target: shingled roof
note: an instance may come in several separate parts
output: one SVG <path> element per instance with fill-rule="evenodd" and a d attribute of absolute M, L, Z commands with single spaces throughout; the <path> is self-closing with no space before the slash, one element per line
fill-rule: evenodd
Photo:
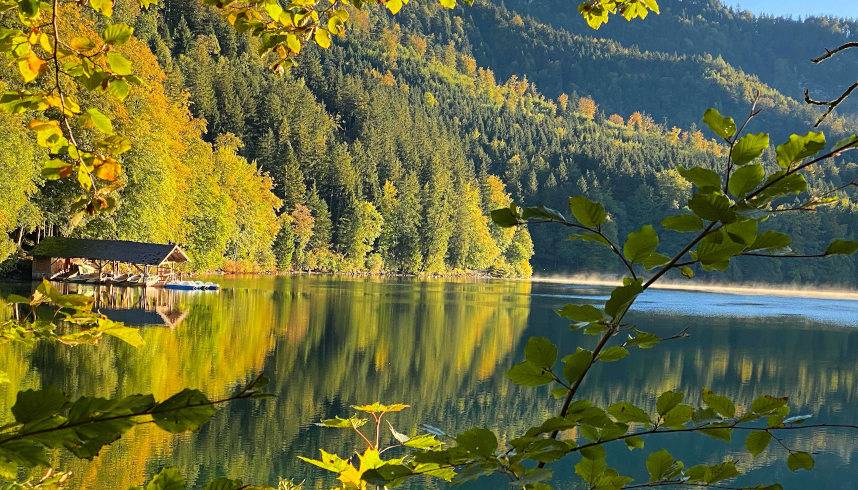
<path fill-rule="evenodd" d="M 177 244 L 160 244 L 115 240 L 78 239 L 74 238 L 48 237 L 39 243 L 31 252 L 32 257 L 70 258 L 121 262 L 142 265 L 156 266 L 171 262 L 186 262 L 190 260 Z"/>

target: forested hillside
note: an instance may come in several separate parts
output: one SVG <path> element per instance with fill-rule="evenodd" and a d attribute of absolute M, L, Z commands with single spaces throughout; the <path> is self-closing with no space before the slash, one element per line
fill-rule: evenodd
<path fill-rule="evenodd" d="M 505 6 L 484 2 L 447 11 L 432 4 L 411 4 L 394 17 L 382 11 L 352 12 L 353 30 L 326 50 L 307 46 L 300 55 L 299 65 L 281 77 L 270 72 L 255 39 L 241 35 L 205 6 L 185 0 L 167 0 L 161 7 L 143 13 L 122 0 L 114 17 L 133 25 L 138 42 L 126 50 L 147 86 L 133 89 L 125 104 L 92 99 L 120 124 L 134 147 L 124 159 L 125 174 L 116 211 L 85 219 L 72 229 L 66 221 L 75 183 L 40 181 L 36 164 L 41 153 L 14 116 L 3 116 L 0 122 L 8 143 L 0 154 L 0 167 L 15 179 L 4 179 L 0 223 L 9 234 L 3 255 L 46 232 L 110 238 L 180 242 L 191 252 L 196 268 L 355 270 L 436 273 L 476 270 L 504 274 L 557 273 L 613 273 L 613 261 L 601 250 L 565 240 L 566 230 L 544 227 L 509 231 L 489 223 L 488 211 L 514 202 L 565 209 L 567 196 L 582 194 L 604 203 L 610 214 L 607 234 L 621 238 L 644 223 L 653 223 L 685 206 L 692 186 L 675 171 L 678 166 L 717 166 L 726 149 L 696 127 L 705 108 L 712 106 L 739 119 L 748 112 L 751 95 L 759 89 L 764 111 L 749 130 L 771 132 L 777 145 L 791 132 L 807 132 L 820 113 L 799 101 L 798 84 L 819 91 L 832 70 L 850 70 L 843 64 L 801 79 L 794 66 L 772 54 L 792 50 L 787 40 L 814 54 L 853 35 L 852 23 L 818 20 L 800 23 L 778 19 L 756 19 L 704 2 L 664 1 L 662 16 L 631 24 L 616 18 L 593 35 L 569 6 L 552 0 L 512 1 Z M 812 213 L 794 213 L 785 225 L 797 250 L 817 252 L 834 237 L 856 238 L 855 205 L 846 197 L 835 206 Z M 728 271 L 731 280 L 846 282 L 855 277 L 854 259 L 836 258 L 811 266 L 800 261 L 758 262 Z M 810 186 L 825 190 L 849 182 L 858 172 L 856 164 L 842 162 L 818 169 Z M 834 116 L 822 125 L 831 142 L 856 126 L 851 116 Z M 820 92 L 827 95 L 841 88 L 834 79 Z"/>

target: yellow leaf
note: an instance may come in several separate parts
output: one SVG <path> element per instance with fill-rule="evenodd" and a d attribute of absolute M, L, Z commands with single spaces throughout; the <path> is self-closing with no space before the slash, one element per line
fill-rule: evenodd
<path fill-rule="evenodd" d="M 26 59 L 18 61 L 18 65 L 19 71 L 24 79 L 25 83 L 28 83 L 34 80 L 40 75 L 47 71 L 47 63 L 36 55 L 35 53 L 30 52 Z"/>
<path fill-rule="evenodd" d="M 77 179 L 81 186 L 88 192 L 92 187 L 92 180 L 89 174 L 82 165 L 78 166 Z"/>
<path fill-rule="evenodd" d="M 101 164 L 97 166 L 94 171 L 95 176 L 103 180 L 110 181 L 114 181 L 121 172 L 121 167 L 120 163 L 112 159 L 107 159 Z"/>
<path fill-rule="evenodd" d="M 39 42 L 41 46 L 47 53 L 52 54 L 53 52 L 53 46 L 51 37 L 44 33 L 41 33 L 39 37 Z"/>
<path fill-rule="evenodd" d="M 384 405 L 377 402 L 368 405 L 358 406 L 353 406 L 351 407 L 357 410 L 367 412 L 379 412 L 383 413 L 388 412 L 397 412 L 410 407 L 410 405 L 402 404 Z"/>
<path fill-rule="evenodd" d="M 385 5 L 392 14 L 396 14 L 401 9 L 403 5 L 402 0 L 385 0 L 384 3 Z"/>
<path fill-rule="evenodd" d="M 103 333 L 113 336 L 135 347 L 145 344 L 144 340 L 137 329 L 125 326 L 121 323 L 104 320 L 104 324 L 103 327 L 101 319 L 99 322 L 99 330 Z"/>
<path fill-rule="evenodd" d="M 287 39 L 286 43 L 288 48 L 295 54 L 299 53 L 301 48 L 301 44 L 296 35 L 289 33 L 287 35 Z"/>
<path fill-rule="evenodd" d="M 321 29 L 316 29 L 314 36 L 316 43 L 321 47 L 326 49 L 330 47 L 331 41 L 328 31 Z"/>

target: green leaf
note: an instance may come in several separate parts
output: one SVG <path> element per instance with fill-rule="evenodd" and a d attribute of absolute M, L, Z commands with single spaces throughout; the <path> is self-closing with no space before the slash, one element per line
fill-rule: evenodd
<path fill-rule="evenodd" d="M 625 442 L 629 450 L 638 449 L 644 449 L 644 440 L 640 437 L 636 436 L 632 436 L 624 439 L 624 443 Z"/>
<path fill-rule="evenodd" d="M 581 461 L 574 466 L 575 473 L 585 481 L 592 484 L 604 473 L 607 468 L 607 465 L 604 459 L 590 459 L 582 457 Z"/>
<path fill-rule="evenodd" d="M 733 461 L 727 461 L 722 463 L 715 465 L 709 467 L 704 479 L 705 483 L 710 484 L 720 481 L 737 477 L 739 473 Z"/>
<path fill-rule="evenodd" d="M 87 37 L 74 37 L 69 41 L 69 45 L 75 50 L 83 52 L 88 51 L 93 49 L 97 46 L 94 41 Z"/>
<path fill-rule="evenodd" d="M 575 322 L 594 322 L 602 320 L 603 318 L 602 312 L 598 309 L 591 305 L 576 305 L 571 303 L 566 305 L 561 309 L 556 311 L 559 316 L 566 318 Z"/>
<path fill-rule="evenodd" d="M 805 452 L 793 452 L 788 456 L 787 463 L 790 470 L 793 471 L 800 469 L 812 470 L 814 466 L 814 460 L 811 455 Z"/>
<path fill-rule="evenodd" d="M 599 203 L 594 202 L 582 196 L 578 196 L 569 198 L 569 203 L 570 209 L 574 217 L 583 225 L 587 227 L 594 228 L 598 227 L 605 222 L 607 215 L 603 206 Z"/>
<path fill-rule="evenodd" d="M 824 254 L 827 255 L 832 255 L 836 254 L 849 255 L 854 254 L 858 249 L 858 242 L 853 241 L 849 240 L 838 240 L 831 241 Z"/>
<path fill-rule="evenodd" d="M 680 270 L 681 274 L 686 277 L 690 279 L 694 277 L 694 271 L 688 266 L 682 266 Z"/>
<path fill-rule="evenodd" d="M 763 414 L 767 414 L 787 405 L 788 399 L 785 397 L 780 398 L 767 395 L 763 395 L 752 402 L 750 409 L 753 412 Z"/>
<path fill-rule="evenodd" d="M 35 17 L 39 13 L 40 9 L 40 2 L 37 0 L 19 0 L 18 5 L 18 9 L 22 17 L 29 18 Z"/>
<path fill-rule="evenodd" d="M 56 413 L 63 409 L 69 401 L 65 394 L 55 387 L 49 385 L 39 390 L 32 389 L 18 392 L 16 401 L 11 410 L 17 422 L 24 424 L 47 417 Z"/>
<path fill-rule="evenodd" d="M 661 223 L 664 228 L 680 232 L 690 232 L 697 231 L 703 228 L 703 223 L 701 218 L 695 215 L 683 214 L 674 216 L 670 216 L 663 219 Z"/>
<path fill-rule="evenodd" d="M 737 197 L 743 198 L 747 194 L 758 187 L 763 180 L 765 172 L 761 164 L 753 164 L 737 169 L 730 177 L 728 188 L 731 194 Z"/>
<path fill-rule="evenodd" d="M 353 416 L 347 419 L 344 419 L 338 416 L 332 419 L 324 419 L 314 425 L 323 427 L 336 428 L 344 428 L 355 429 L 365 424 L 368 419 L 363 419 Z"/>
<path fill-rule="evenodd" d="M 526 219 L 537 218 L 550 221 L 555 221 L 565 223 L 566 221 L 565 217 L 560 212 L 553 209 L 547 208 L 544 206 L 539 206 L 537 207 L 526 207 L 521 210 L 521 218 Z"/>
<path fill-rule="evenodd" d="M 721 179 L 718 173 L 712 170 L 699 167 L 693 167 L 687 170 L 680 165 L 677 170 L 683 178 L 697 186 L 700 192 L 711 192 L 720 189 L 721 185 Z"/>
<path fill-rule="evenodd" d="M 386 463 L 376 468 L 370 469 L 366 471 L 361 475 L 361 479 L 372 485 L 384 486 L 389 485 L 392 481 L 409 476 L 413 473 L 409 468 L 400 464 L 394 464 Z"/>
<path fill-rule="evenodd" d="M 611 246 L 611 243 L 603 236 L 599 234 L 591 232 L 586 232 L 584 233 L 576 234 L 572 234 L 567 237 L 567 240 L 578 240 L 595 242 L 609 247 Z"/>
<path fill-rule="evenodd" d="M 547 372 L 542 368 L 534 365 L 529 362 L 525 361 L 515 365 L 505 372 L 505 375 L 513 382 L 519 385 L 526 386 L 541 386 L 552 382 L 553 378 L 551 374 Z"/>
<path fill-rule="evenodd" d="M 41 465 L 46 466 L 51 466 L 46 456 L 44 447 L 25 440 L 11 440 L 0 445 L 0 461 L 10 461 L 18 465 L 29 468 Z"/>
<path fill-rule="evenodd" d="M 106 43 L 112 45 L 121 45 L 126 43 L 132 36 L 134 28 L 123 23 L 117 23 L 109 26 L 105 29 L 102 36 L 105 42 Z"/>
<path fill-rule="evenodd" d="M 633 338 L 630 334 L 628 340 L 625 341 L 625 346 L 636 346 L 641 349 L 648 349 L 653 347 L 662 341 L 662 339 L 651 333 L 633 329 L 635 335 Z"/>
<path fill-rule="evenodd" d="M 619 313 L 632 302 L 639 294 L 643 292 L 642 284 L 642 280 L 638 279 L 629 283 L 628 285 L 620 286 L 612 290 L 610 299 L 605 303 L 605 312 L 612 317 L 616 316 Z"/>
<path fill-rule="evenodd" d="M 108 86 L 106 90 L 106 93 L 120 100 L 124 100 L 128 95 L 130 91 L 130 88 L 128 84 L 125 80 L 115 79 L 110 81 Z"/>
<path fill-rule="evenodd" d="M 648 270 L 664 265 L 670 262 L 670 257 L 662 254 L 656 253 L 652 253 L 642 261 L 643 267 Z"/>
<path fill-rule="evenodd" d="M 636 231 L 629 234 L 623 248 L 623 255 L 631 262 L 641 262 L 654 252 L 659 243 L 658 236 L 651 225 L 646 225 Z"/>
<path fill-rule="evenodd" d="M 129 344 L 134 347 L 144 346 L 145 342 L 140 334 L 139 330 L 135 328 L 125 326 L 120 323 L 110 322 L 110 324 L 104 327 L 99 327 L 99 331 L 119 339 Z"/>
<path fill-rule="evenodd" d="M 176 468 L 169 467 L 161 470 L 149 483 L 145 488 L 147 490 L 185 490 L 186 486 L 185 480 L 180 471 Z"/>
<path fill-rule="evenodd" d="M 530 337 L 525 347 L 525 357 L 528 362 L 538 367 L 548 369 L 555 363 L 558 354 L 557 347 L 551 341 L 544 337 Z"/>
<path fill-rule="evenodd" d="M 113 134 L 113 123 L 111 122 L 109 117 L 105 116 L 102 112 L 94 108 L 92 109 L 87 109 L 86 114 L 83 116 L 86 120 L 89 123 L 98 130 L 105 134 Z"/>
<path fill-rule="evenodd" d="M 758 224 L 755 220 L 745 219 L 741 219 L 726 225 L 724 229 L 729 239 L 738 244 L 745 245 L 749 245 L 753 243 L 757 237 Z"/>
<path fill-rule="evenodd" d="M 166 431 L 176 433 L 195 430 L 208 421 L 216 412 L 215 408 L 204 394 L 197 390 L 186 388 L 155 406 L 152 411 L 152 417 L 155 424 Z"/>
<path fill-rule="evenodd" d="M 734 146 L 731 153 L 731 158 L 736 165 L 744 165 L 761 156 L 763 152 L 769 145 L 769 135 L 765 133 L 759 133 L 757 134 L 747 134 L 738 140 Z"/>
<path fill-rule="evenodd" d="M 688 204 L 689 208 L 698 216 L 704 220 L 728 222 L 734 218 L 734 213 L 730 210 L 731 202 L 725 195 L 718 193 L 708 193 L 702 194 L 698 193 L 693 195 Z"/>
<path fill-rule="evenodd" d="M 498 441 L 496 435 L 490 430 L 483 428 L 473 428 L 456 436 L 457 446 L 469 453 L 477 455 L 486 458 L 492 458 L 498 446 Z"/>
<path fill-rule="evenodd" d="M 565 365 L 563 371 L 564 378 L 570 383 L 576 383 L 590 365 L 592 361 L 592 352 L 582 349 L 580 349 L 574 353 L 563 358 Z"/>
<path fill-rule="evenodd" d="M 262 487 L 250 487 L 244 484 L 241 480 L 231 479 L 224 477 L 220 477 L 210 482 L 206 485 L 205 490 L 239 490 L 251 488 L 264 488 Z M 180 487 L 183 489 L 186 487 Z"/>
<path fill-rule="evenodd" d="M 775 231 L 769 230 L 760 234 L 748 248 L 748 250 L 759 250 L 763 249 L 768 250 L 775 250 L 784 249 L 790 246 L 791 242 L 791 238 L 785 234 Z"/>
<path fill-rule="evenodd" d="M 708 406 L 715 410 L 717 413 L 726 418 L 731 418 L 735 416 L 736 410 L 734 403 L 730 399 L 725 396 L 716 395 L 716 394 L 707 388 L 704 388 L 702 392 L 702 398 L 704 402 Z"/>
<path fill-rule="evenodd" d="M 434 435 L 430 434 L 423 434 L 412 437 L 405 442 L 403 446 L 420 449 L 425 449 L 438 447 L 442 445 L 442 442 L 437 440 Z"/>
<path fill-rule="evenodd" d="M 570 447 L 565 442 L 552 439 L 545 439 L 537 440 L 528 445 L 524 453 L 528 459 L 540 462 L 552 462 L 560 459 L 570 451 Z"/>
<path fill-rule="evenodd" d="M 656 405 L 657 413 L 663 416 L 670 410 L 683 401 L 684 397 L 684 393 L 681 391 L 668 391 L 663 393 L 658 397 Z"/>
<path fill-rule="evenodd" d="M 729 424 L 725 423 L 717 423 L 715 424 L 711 424 L 709 428 L 700 429 L 699 431 L 703 434 L 711 438 L 716 439 L 723 440 L 730 443 L 733 429 L 729 427 Z"/>
<path fill-rule="evenodd" d="M 773 199 L 774 198 L 791 194 L 798 194 L 807 190 L 808 186 L 805 177 L 799 173 L 786 174 L 787 170 L 783 170 L 770 175 L 766 180 L 766 188 L 756 197 L 764 201 Z"/>
<path fill-rule="evenodd" d="M 111 70 L 114 74 L 122 76 L 132 74 L 132 69 L 131 62 L 121 54 L 117 52 L 108 52 L 106 56 Z"/>
<path fill-rule="evenodd" d="M 531 485 L 552 479 L 552 470 L 549 468 L 537 468 L 526 471 L 522 477 L 515 482 L 516 487 L 523 488 L 525 485 Z M 526 488 L 531 488 L 530 486 Z"/>
<path fill-rule="evenodd" d="M 752 456 L 757 456 L 765 450 L 772 438 L 770 433 L 763 431 L 753 431 L 745 438 L 745 446 Z"/>
<path fill-rule="evenodd" d="M 672 455 L 667 450 L 663 449 L 662 450 L 652 453 L 647 457 L 646 466 L 650 476 L 649 482 L 653 482 L 658 481 L 667 477 L 672 472 L 675 467 L 676 462 Z"/>
<path fill-rule="evenodd" d="M 559 399 L 563 398 L 568 394 L 569 390 L 569 389 L 564 386 L 558 386 L 560 387 L 556 387 L 551 390 L 552 395 L 555 399 Z"/>
<path fill-rule="evenodd" d="M 708 108 L 703 115 L 703 121 L 715 134 L 723 139 L 728 140 L 736 133 L 737 128 L 732 118 L 722 116 L 715 108 Z"/>
<path fill-rule="evenodd" d="M 777 162 L 781 168 L 788 168 L 791 164 L 813 155 L 825 148 L 825 137 L 823 133 L 819 132 L 808 132 L 805 136 L 791 135 L 788 141 L 776 147 Z"/>
<path fill-rule="evenodd" d="M 732 241 L 724 232 L 712 234 L 706 237 L 698 246 L 695 257 L 701 264 L 704 270 L 725 270 L 729 263 L 730 258 L 741 253 L 744 249 L 745 245 Z"/>
<path fill-rule="evenodd" d="M 579 451 L 582 457 L 593 460 L 598 460 L 606 458 L 606 452 L 604 448 L 600 445 L 596 445 L 584 448 Z"/>
<path fill-rule="evenodd" d="M 614 346 L 603 350 L 599 355 L 598 360 L 606 362 L 611 362 L 619 360 L 627 356 L 629 352 L 628 350 L 621 346 Z"/>
<path fill-rule="evenodd" d="M 665 413 L 662 418 L 662 425 L 669 428 L 680 429 L 684 427 L 684 425 L 692 419 L 694 411 L 692 407 L 688 405 L 681 404 L 672 408 Z"/>
<path fill-rule="evenodd" d="M 491 218 L 494 223 L 499 226 L 504 228 L 511 227 L 518 225 L 519 223 L 517 216 L 513 214 L 511 208 L 503 208 L 491 211 Z"/>
<path fill-rule="evenodd" d="M 607 407 L 606 411 L 615 418 L 618 422 L 625 423 L 633 422 L 642 423 L 648 426 L 652 424 L 650 417 L 644 410 L 628 402 L 619 402 Z"/>

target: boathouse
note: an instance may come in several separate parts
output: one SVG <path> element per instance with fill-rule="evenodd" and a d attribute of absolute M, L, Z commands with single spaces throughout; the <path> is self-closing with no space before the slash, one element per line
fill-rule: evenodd
<path fill-rule="evenodd" d="M 187 262 L 190 260 L 177 244 L 161 244 L 116 240 L 107 240 L 48 237 L 39 243 L 30 253 L 33 258 L 32 279 L 50 278 L 69 269 L 74 261 L 91 265 L 97 271 L 99 283 L 104 273 L 117 271 L 119 265 L 123 265 L 130 270 L 136 270 L 145 278 L 152 276 L 169 277 L 173 275 L 175 264 Z"/>

